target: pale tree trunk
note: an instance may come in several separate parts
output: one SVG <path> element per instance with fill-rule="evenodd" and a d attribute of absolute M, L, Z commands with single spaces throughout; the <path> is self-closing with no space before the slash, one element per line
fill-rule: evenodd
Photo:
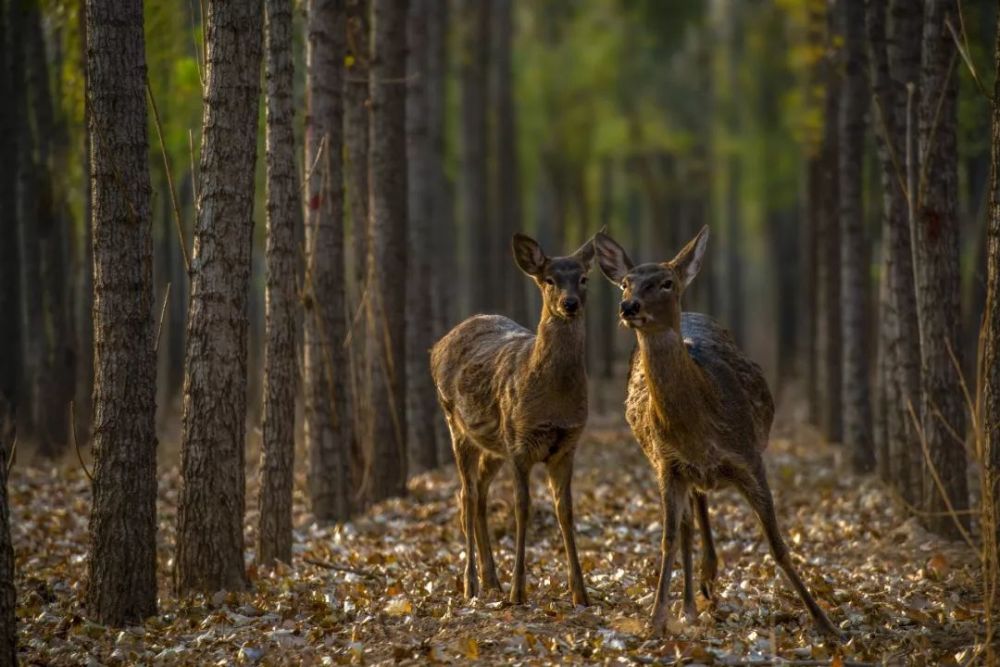
<path fill-rule="evenodd" d="M 206 22 L 206 85 L 197 215 L 191 271 L 192 276 L 186 347 L 181 468 L 184 482 L 179 497 L 175 581 L 178 592 L 245 589 L 247 582 L 243 558 L 244 547 L 243 524 L 245 505 L 245 432 L 247 380 L 248 288 L 251 265 L 252 219 L 261 59 L 262 9 L 260 0 L 237 3 L 220 0 L 208 0 Z"/>
<path fill-rule="evenodd" d="M 365 370 L 367 346 L 363 303 L 367 273 L 368 203 L 369 81 L 371 41 L 370 36 L 370 0 L 346 0 L 346 50 L 343 88 L 344 92 L 344 143 L 346 191 L 350 221 L 351 290 L 349 294 L 351 386 L 351 420 L 352 432 L 350 458 L 350 490 L 360 489 L 363 475 L 363 433 L 366 423 L 367 402 L 363 399 L 369 394 Z"/>
<path fill-rule="evenodd" d="M 514 233 L 522 230 L 521 192 L 519 174 L 516 110 L 514 102 L 512 67 L 512 45 L 514 34 L 514 0 L 493 0 L 491 14 L 493 56 L 489 65 L 492 72 L 492 106 L 494 110 L 494 138 L 495 162 L 492 205 L 496 213 L 497 246 L 496 250 L 499 297 L 496 304 L 502 312 L 523 325 L 528 319 L 526 291 L 527 285 L 512 261 L 510 243 Z"/>
<path fill-rule="evenodd" d="M 87 70 L 92 139 L 91 174 L 94 271 L 95 383 L 94 391 L 93 450 L 95 458 L 86 603 L 87 613 L 98 623 L 118 626 L 138 623 L 157 612 L 156 552 L 157 496 L 155 413 L 156 369 L 153 310 L 151 195 L 148 158 L 143 12 L 140 0 L 87 0 L 87 24 L 89 39 Z"/>
<path fill-rule="evenodd" d="M 955 538 L 960 537 L 959 528 L 948 510 L 965 510 L 969 504 L 964 441 L 967 408 L 961 386 L 960 301 L 957 143 L 956 139 L 957 99 L 956 48 L 944 22 L 958 20 L 957 0 L 928 0 L 925 4 L 919 108 L 920 185 L 917 191 L 917 211 L 911 232 L 914 257 L 922 366 L 923 405 L 917 406 L 929 455 L 925 465 L 933 467 L 940 478 L 941 488 L 930 469 L 924 474 L 923 493 L 929 515 L 927 525 L 937 532 Z M 962 525 L 968 525 L 968 516 L 963 514 L 958 517 Z"/>
<path fill-rule="evenodd" d="M 399 83 L 406 77 L 406 24 L 408 3 L 403 0 L 373 0 L 374 30 L 371 77 L 370 192 L 369 280 L 368 313 L 370 410 L 366 449 L 369 497 L 374 501 L 405 494 L 407 474 L 406 355 L 406 296 L 405 277 L 407 262 L 407 214 L 406 88 Z"/>
<path fill-rule="evenodd" d="M 410 0 L 408 23 L 408 51 L 406 99 L 407 172 L 408 196 L 407 218 L 409 241 L 406 275 L 406 353 L 408 448 L 413 470 L 417 472 L 435 468 L 439 465 L 435 423 L 439 410 L 429 366 L 429 351 L 434 342 L 431 271 L 433 257 L 431 244 L 432 182 L 429 170 L 429 138 L 427 125 L 428 109 L 426 74 L 428 60 L 427 11 L 431 0 Z"/>
<path fill-rule="evenodd" d="M 919 410 L 920 384 L 920 345 L 918 331 L 910 233 L 907 221 L 905 193 L 902 186 L 906 176 L 894 161 L 905 157 L 906 82 L 916 82 L 919 73 L 922 12 L 920 3 L 907 0 L 870 0 L 867 6 L 867 25 L 871 58 L 871 82 L 874 101 L 872 111 L 881 172 L 883 209 L 882 216 L 883 254 L 886 285 L 880 307 L 881 348 L 884 352 L 885 418 L 890 475 L 896 488 L 909 503 L 918 503 L 921 495 L 921 447 L 907 406 L 911 403 Z M 892 32 L 887 34 L 887 21 L 890 11 L 893 18 Z"/>
<path fill-rule="evenodd" d="M 984 546 L 984 580 L 988 585 L 985 590 L 993 595 L 987 601 L 987 617 L 993 624 L 1000 609 L 1000 592 L 997 588 L 1000 574 L 1000 105 L 994 103 L 992 118 L 990 205 L 986 244 L 987 266 L 987 295 L 980 336 L 981 361 L 978 411 L 982 430 L 978 435 L 982 445 L 982 530 Z M 1000 74 L 1000 14 L 998 14 L 998 26 L 995 50 L 995 71 Z M 994 84 L 994 100 L 1000 100 L 1000 75 Z"/>
<path fill-rule="evenodd" d="M 819 339 L 820 325 L 819 253 L 820 227 L 821 166 L 819 155 L 812 155 L 807 159 L 806 188 L 807 210 L 805 214 L 807 229 L 805 246 L 807 266 L 806 281 L 806 346 L 804 351 L 806 358 L 806 375 L 809 423 L 817 427 L 821 426 L 822 416 L 819 363 L 820 351 Z"/>
<path fill-rule="evenodd" d="M 308 117 L 306 135 L 306 164 L 316 164 L 309 177 L 305 227 L 305 269 L 304 358 L 305 437 L 309 458 L 309 488 L 313 515 L 322 522 L 346 520 L 351 512 L 350 458 L 352 430 L 349 421 L 350 358 L 343 344 L 347 329 L 344 255 L 343 120 L 343 69 L 346 28 L 343 0 L 314 0 L 308 7 L 307 77 Z"/>
<path fill-rule="evenodd" d="M 841 91 L 839 109 L 839 130 L 840 134 L 839 173 L 840 205 L 839 209 L 841 290 L 843 383 L 843 440 L 850 453 L 853 469 L 860 473 L 871 472 L 875 466 L 872 425 L 869 361 L 867 353 L 869 334 L 868 300 L 870 268 L 867 263 L 863 200 L 863 168 L 865 133 L 865 116 L 870 97 L 866 76 L 864 5 L 859 2 L 845 2 L 838 8 L 843 17 L 845 74 Z"/>
<path fill-rule="evenodd" d="M 13 410 L 2 389 L 0 389 L 0 462 L 5 462 L 0 467 L 0 666 L 13 667 L 18 664 L 17 654 L 15 564 L 10 528 L 9 503 L 7 489 L 7 471 L 5 463 L 9 458 L 15 438 L 16 428 Z M 0 26 L 3 26 L 3 7 L 0 5 Z M 4 50 L 3 41 L 0 41 L 0 51 Z M 0 67 L 5 63 L 0 59 Z"/>
<path fill-rule="evenodd" d="M 279 560 L 290 564 L 292 555 L 292 508 L 294 472 L 297 316 L 295 231 L 301 211 L 295 155 L 293 86 L 294 82 L 292 0 L 265 0 L 266 122 L 267 219 L 266 340 L 263 389 L 264 402 L 262 423 L 263 441 L 260 471 L 259 523 L 257 541 L 257 560 L 263 564 Z"/>
<path fill-rule="evenodd" d="M 497 261 L 493 239 L 495 232 L 491 227 L 488 200 L 488 130 L 486 101 L 488 69 L 487 65 L 490 33 L 490 3 L 483 0 L 461 0 L 457 25 L 460 43 L 460 66 L 459 70 L 461 107 L 459 123 L 460 127 L 459 176 L 459 218 L 468 231 L 467 284 L 470 290 L 470 308 L 476 312 L 492 312 L 497 300 Z"/>
<path fill-rule="evenodd" d="M 11 412 L 16 415 L 21 378 L 22 343 L 20 324 L 21 294 L 16 181 L 13 177 L 0 178 L 0 312 L 9 314 L 0 321 L 0 348 L 5 352 L 0 357 L 0 395 L 6 396 Z M 0 98 L 9 102 L 0 106 L 0 161 L 15 168 L 18 163 L 16 132 L 17 115 L 22 109 L 13 91 L 10 48 L 14 40 L 10 39 L 10 21 L 4 4 L 0 1 Z"/>

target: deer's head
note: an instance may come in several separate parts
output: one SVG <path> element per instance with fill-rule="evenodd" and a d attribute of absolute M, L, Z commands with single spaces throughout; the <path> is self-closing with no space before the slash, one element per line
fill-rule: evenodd
<path fill-rule="evenodd" d="M 587 274 L 591 267 L 595 253 L 593 240 L 589 240 L 574 253 L 565 257 L 548 257 L 536 241 L 524 234 L 515 233 L 512 240 L 512 245 L 515 262 L 522 271 L 533 279 L 540 289 L 543 301 L 543 312 L 553 317 L 565 319 L 572 319 L 582 315 L 586 302 Z"/>
<path fill-rule="evenodd" d="M 700 269 L 707 245 L 709 230 L 706 225 L 671 261 L 634 265 L 622 247 L 608 235 L 602 232 L 597 234 L 594 241 L 601 271 L 613 283 L 619 286 L 623 292 L 620 308 L 621 323 L 636 330 L 653 332 L 668 329 L 680 330 L 681 296 Z"/>

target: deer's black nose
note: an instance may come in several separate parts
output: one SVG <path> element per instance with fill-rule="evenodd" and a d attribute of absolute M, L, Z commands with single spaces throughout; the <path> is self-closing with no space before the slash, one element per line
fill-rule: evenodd
<path fill-rule="evenodd" d="M 621 301 L 620 308 L 621 316 L 628 317 L 638 314 L 641 307 L 639 301 L 632 299 Z"/>
<path fill-rule="evenodd" d="M 578 309 L 580 304 L 578 298 L 574 297 L 567 297 L 561 300 L 561 307 L 566 313 L 571 314 L 575 313 Z"/>

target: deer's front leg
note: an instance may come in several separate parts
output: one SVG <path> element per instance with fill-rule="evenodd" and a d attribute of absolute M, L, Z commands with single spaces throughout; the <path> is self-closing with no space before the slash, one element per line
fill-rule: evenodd
<path fill-rule="evenodd" d="M 516 537 L 515 560 L 513 579 L 510 595 L 510 603 L 515 604 L 526 604 L 526 587 L 525 583 L 526 573 L 525 553 L 526 541 L 526 533 L 529 519 L 530 509 L 529 481 L 530 465 L 514 460 L 512 464 L 514 481 L 515 503 Z"/>
<path fill-rule="evenodd" d="M 574 605 L 590 606 L 575 544 L 575 529 L 573 517 L 571 482 L 573 466 L 573 449 L 547 463 L 549 486 L 563 539 L 567 562 L 569 584 Z"/>
<path fill-rule="evenodd" d="M 661 543 L 661 562 L 659 578 L 651 622 L 651 633 L 655 636 L 663 635 L 671 615 L 669 605 L 669 589 L 673 564 L 677 553 L 680 525 L 684 514 L 688 483 L 667 469 L 661 472 L 660 486 L 661 492 L 663 531 Z"/>

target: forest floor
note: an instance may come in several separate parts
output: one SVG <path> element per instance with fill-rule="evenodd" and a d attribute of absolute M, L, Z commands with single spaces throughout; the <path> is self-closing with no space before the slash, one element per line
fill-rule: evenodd
<path fill-rule="evenodd" d="M 982 664 L 975 645 L 984 631 L 977 556 L 966 544 L 946 542 L 925 532 L 876 481 L 844 473 L 840 449 L 823 444 L 808 428 L 776 428 L 766 457 L 781 523 L 805 581 L 850 640 L 837 648 L 815 633 L 803 607 L 777 571 L 754 518 L 733 491 L 716 492 L 711 499 L 713 525 L 722 562 L 714 606 L 698 597 L 700 617 L 667 640 L 649 640 L 645 626 L 658 570 L 659 502 L 647 463 L 622 423 L 593 420 L 579 451 L 574 486 L 578 542 L 593 606 L 576 609 L 568 599 L 561 540 L 540 469 L 533 478 L 533 510 L 528 542 L 528 605 L 512 606 L 498 598 L 466 602 L 460 593 L 464 545 L 457 519 L 455 473 L 451 467 L 413 479 L 408 498 L 381 504 L 348 525 L 326 528 L 313 525 L 300 487 L 296 494 L 295 556 L 292 565 L 267 572 L 250 564 L 252 591 L 178 600 L 169 591 L 178 479 L 176 466 L 161 474 L 159 513 L 160 614 L 139 627 L 115 631 L 84 619 L 81 607 L 86 568 L 90 484 L 77 465 L 46 468 L 16 464 L 10 477 L 22 664 L 347 664 L 405 663 L 630 664 L 642 663 L 713 664 Z M 512 568 L 513 528 L 511 481 L 503 474 L 491 492 L 490 516 L 500 577 L 506 588 Z M 247 545 L 253 544 L 257 492 L 252 482 L 247 497 Z M 682 592 L 679 572 L 670 589 L 676 602 Z"/>

